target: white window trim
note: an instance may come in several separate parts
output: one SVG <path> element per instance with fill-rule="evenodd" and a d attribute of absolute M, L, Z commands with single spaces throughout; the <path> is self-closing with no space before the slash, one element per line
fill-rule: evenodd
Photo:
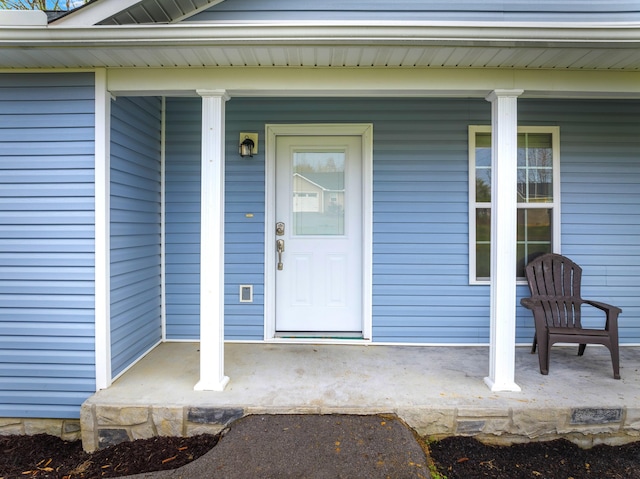
<path fill-rule="evenodd" d="M 552 161 L 553 171 L 553 203 L 526 203 L 526 209 L 540 208 L 544 209 L 553 208 L 552 227 L 552 252 L 561 253 L 561 232 L 560 169 L 560 128 L 556 126 L 518 126 L 518 133 L 550 133 L 552 137 L 552 143 L 553 157 Z M 477 280 L 475 271 L 476 259 L 476 216 L 475 212 L 478 206 L 475 193 L 476 182 L 475 171 L 476 164 L 475 151 L 475 143 L 476 133 L 491 133 L 491 125 L 470 125 L 468 129 L 469 175 L 469 285 L 489 285 L 491 280 Z M 516 284 L 526 284 L 525 280 L 519 279 Z"/>

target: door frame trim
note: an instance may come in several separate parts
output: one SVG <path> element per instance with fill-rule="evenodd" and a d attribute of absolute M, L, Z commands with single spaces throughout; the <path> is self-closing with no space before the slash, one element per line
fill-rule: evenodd
<path fill-rule="evenodd" d="M 265 262 L 264 309 L 264 341 L 282 341 L 282 338 L 276 338 L 275 274 L 276 270 L 275 235 L 274 231 L 276 218 L 275 206 L 276 154 L 276 141 L 278 136 L 360 136 L 362 141 L 362 291 L 362 329 L 363 341 L 372 341 L 372 290 L 373 198 L 373 124 L 344 124 L 333 123 L 329 124 L 265 124 Z M 343 339 L 335 342 L 345 343 Z M 333 340 L 321 340 L 326 343 Z"/>

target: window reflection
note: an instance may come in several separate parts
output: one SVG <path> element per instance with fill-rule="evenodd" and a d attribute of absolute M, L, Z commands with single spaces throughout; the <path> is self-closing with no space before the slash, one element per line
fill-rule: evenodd
<path fill-rule="evenodd" d="M 550 133 L 527 133 L 518 135 L 518 202 L 543 202 L 548 203 L 553 202 L 553 160 L 552 137 Z"/>
<path fill-rule="evenodd" d="M 541 209 L 519 209 L 517 215 L 517 277 L 524 277 L 525 273 L 524 271 L 526 264 L 540 254 L 551 252 L 552 242 L 552 209 Z"/>
<path fill-rule="evenodd" d="M 292 204 L 294 231 L 296 235 L 344 235 L 345 231 L 344 213 L 345 209 L 345 151 L 339 151 L 323 152 L 313 151 L 295 152 L 293 156 L 293 193 Z"/>

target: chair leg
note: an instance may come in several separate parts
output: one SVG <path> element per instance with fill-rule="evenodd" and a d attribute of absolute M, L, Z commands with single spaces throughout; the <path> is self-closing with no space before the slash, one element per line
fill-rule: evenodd
<path fill-rule="evenodd" d="M 578 356 L 582 356 L 583 355 L 587 345 L 585 344 L 580 344 L 578 350 Z"/>
<path fill-rule="evenodd" d="M 615 342 L 610 345 L 610 351 L 612 362 L 614 377 L 614 379 L 620 379 L 619 366 L 619 351 L 618 344 L 619 343 Z"/>
<path fill-rule="evenodd" d="M 549 367 L 549 358 L 550 354 L 549 339 L 547 334 L 544 332 L 540 334 L 541 338 L 537 338 L 538 352 L 539 363 L 540 371 L 542 375 L 548 375 Z"/>
<path fill-rule="evenodd" d="M 536 350 L 537 342 L 537 338 L 535 334 L 534 334 L 531 351 L 531 354 L 535 354 Z"/>

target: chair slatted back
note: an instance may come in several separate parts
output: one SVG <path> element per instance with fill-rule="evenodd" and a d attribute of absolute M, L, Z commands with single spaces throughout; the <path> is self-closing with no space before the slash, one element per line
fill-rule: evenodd
<path fill-rule="evenodd" d="M 540 300 L 544 311 L 547 324 L 550 327 L 581 328 L 581 284 L 582 268 L 566 257 L 557 254 L 549 253 L 538 257 L 528 264 L 525 269 L 527 279 L 531 293 L 532 299 Z"/>

